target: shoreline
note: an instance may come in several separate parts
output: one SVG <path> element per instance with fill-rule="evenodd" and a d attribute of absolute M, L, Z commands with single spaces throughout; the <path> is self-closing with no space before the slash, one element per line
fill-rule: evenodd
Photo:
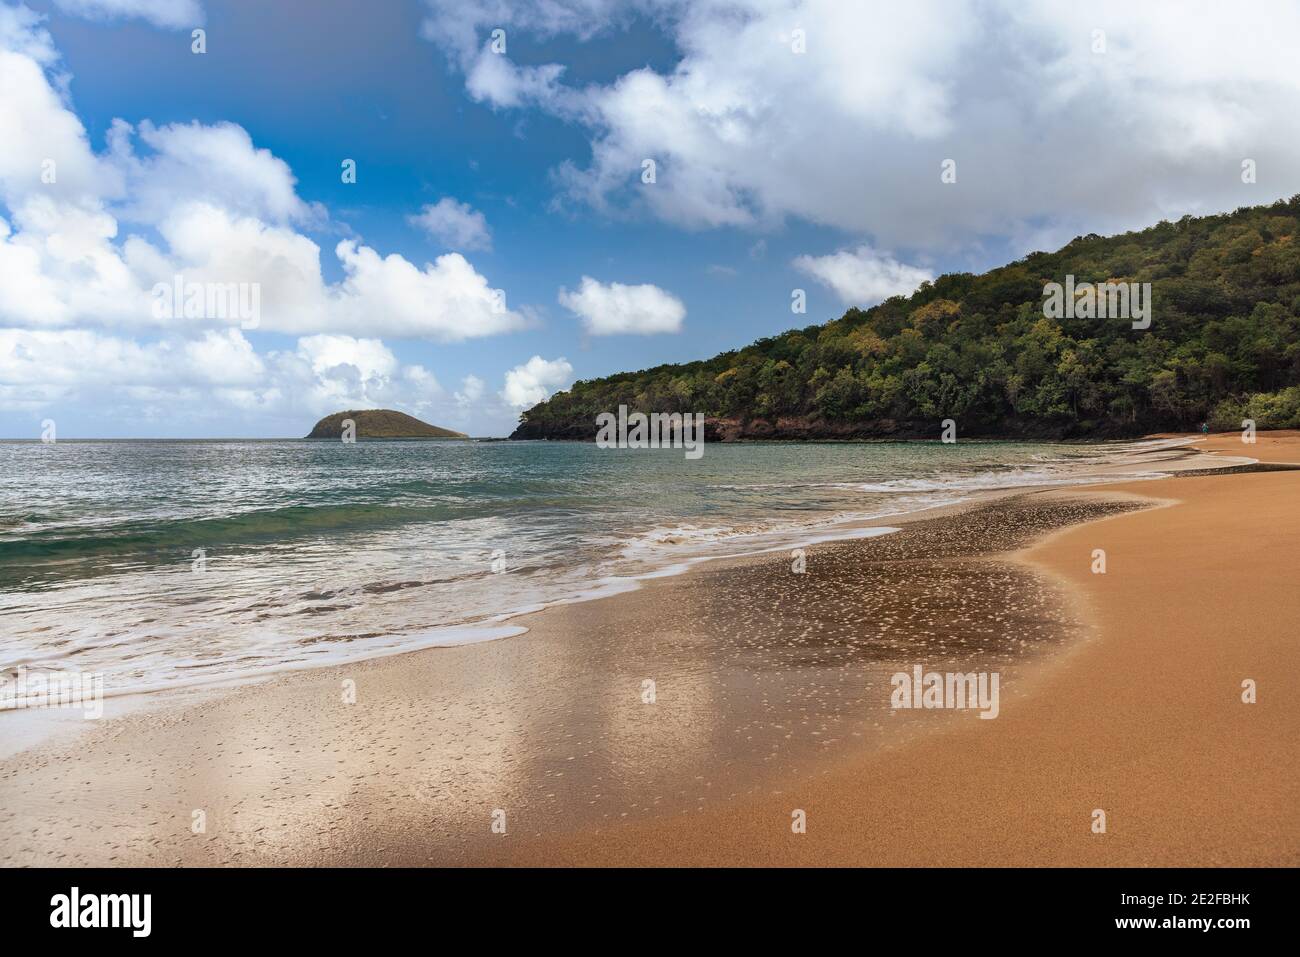
<path fill-rule="evenodd" d="M 731 541 L 738 550 L 715 554 L 689 554 L 666 559 L 646 572 L 600 578 L 581 591 L 539 604 L 513 608 L 475 621 L 432 627 L 419 633 L 423 638 L 371 651 L 363 657 L 320 663 L 299 662 L 270 667 L 257 674 L 242 677 L 196 678 L 184 682 L 105 692 L 103 702 L 106 719 L 236 692 L 288 676 L 440 649 L 524 637 L 531 629 L 516 622 L 556 609 L 615 597 L 636 591 L 653 581 L 687 574 L 701 567 L 730 567 L 796 548 L 802 549 L 894 532 L 909 523 L 960 513 L 1000 499 L 1048 489 L 1086 488 L 1106 479 L 1109 472 L 1129 475 L 1144 458 L 1174 454 L 1175 459 L 1156 458 L 1162 472 L 1190 471 L 1191 460 L 1209 458 L 1195 448 L 1201 437 L 1161 434 L 1139 439 L 1128 460 L 1080 472 L 1075 480 L 1046 484 L 959 490 L 954 501 L 860 515 L 853 518 L 790 529 L 736 535 Z M 54 738 L 66 739 L 86 729 L 83 723 L 49 708 L 0 714 L 7 723 L 5 740 L 0 743 L 0 760 Z M 1212 471 L 1224 471 L 1234 466 L 1214 466 Z M 745 539 L 759 539 L 746 547 Z M 880 524 L 890 518 L 892 525 Z"/>
<path fill-rule="evenodd" d="M 759 814 L 754 804 L 763 805 L 761 792 L 777 778 L 764 775 L 749 779 L 750 790 L 717 797 L 707 793 L 715 782 L 689 782 L 684 817 L 664 815 L 666 806 L 682 803 L 683 795 L 649 793 L 672 790 L 662 782 L 642 795 L 637 785 L 656 778 L 655 763 L 671 768 L 676 752 L 694 747 L 711 759 L 702 766 L 715 765 L 718 787 L 729 786 L 727 775 L 738 768 L 743 778 L 747 768 L 770 757 L 759 750 L 728 745 L 699 735 L 699 728 L 733 713 L 708 698 L 711 691 L 723 685 L 716 656 L 679 656 L 677 672 L 659 684 L 666 689 L 655 722 L 642 721 L 644 709 L 609 700 L 608 688 L 596 689 L 598 722 L 577 720 L 556 703 L 539 702 L 528 708 L 511 702 L 512 697 L 544 696 L 567 681 L 580 680 L 582 670 L 601 658 L 601 648 L 566 640 L 556 612 L 568 610 L 568 618 L 597 617 L 594 601 L 537 612 L 533 633 L 520 646 L 529 646 L 533 653 L 521 656 L 504 652 L 482 655 L 483 644 L 407 652 L 390 657 L 306 672 L 240 688 L 234 692 L 187 704 L 167 703 L 149 713 L 118 720 L 111 733 L 97 734 L 89 762 L 107 773 L 107 779 L 94 776 L 98 787 L 139 798 L 150 819 L 132 829 L 122 814 L 129 797 L 118 803 L 106 796 L 98 807 L 70 797 L 54 803 L 67 806 L 56 812 L 26 800 L 18 811 L 6 810 L 5 833 L 26 832 L 26 841 L 58 848 L 59 857 L 42 856 L 40 847 L 22 847 L 23 836 L 0 843 L 0 859 L 5 863 L 63 863 L 69 852 L 76 863 L 534 863 L 814 863 L 826 849 L 811 823 L 805 840 L 808 855 L 782 837 L 779 819 L 774 833 L 762 832 L 768 845 L 760 852 L 750 843 L 756 836 L 736 823 L 736 815 Z M 586 760 L 598 749 L 605 748 L 603 767 L 618 767 L 625 780 L 598 783 L 597 802 L 608 788 L 616 797 L 604 803 L 636 810 L 616 811 L 608 823 L 560 810 L 558 817 L 581 818 L 576 824 L 529 833 L 523 823 L 510 830 L 512 840 L 481 834 L 461 847 L 454 840 L 432 841 L 426 836 L 413 845 L 409 833 L 424 834 L 430 817 L 458 791 L 466 822 L 490 811 L 494 800 L 508 806 L 513 821 L 538 822 L 549 814 L 546 793 L 537 788 L 550 788 L 551 804 L 576 806 L 588 791 L 577 792 L 563 780 L 573 766 L 537 755 L 533 739 L 544 738 L 554 745 L 567 737 L 577 739 L 573 754 L 563 755 L 563 762 Z M 827 755 L 815 746 L 785 760 L 783 780 L 816 784 L 864 764 L 877 768 L 888 754 L 892 760 L 974 733 L 967 721 L 946 721 L 944 728 L 926 728 L 920 739 L 866 751 L 829 717 L 829 711 L 812 711 L 812 720 L 845 733 Z M 794 689 L 823 705 L 845 692 L 845 682 L 834 674 L 843 662 L 821 660 L 821 664 L 796 661 L 789 689 L 770 676 L 745 692 L 759 695 L 750 704 L 776 699 L 778 691 Z M 756 556 L 727 565 L 727 559 L 711 560 L 686 575 L 605 600 L 629 606 L 628 599 L 640 596 L 639 604 L 654 608 L 654 596 L 664 593 L 698 602 L 702 601 L 680 583 L 704 575 L 747 575 L 771 560 Z M 62 746 L 50 743 L 0 763 L 0 790 L 10 792 L 25 781 L 37 788 L 64 779 L 56 762 Z M 1098 493 L 1096 484 L 1043 491 L 1018 490 L 998 498 L 1036 497 L 1043 501 L 1071 501 L 1093 496 L 1150 498 L 1156 487 L 1143 480 L 1135 490 L 1111 486 Z M 1020 556 L 1030 566 L 1048 569 L 1038 574 L 1069 580 L 1070 576 L 1033 556 L 1081 529 L 1097 527 L 1098 520 L 1049 533 Z M 1048 682 L 1095 642 L 1071 639 L 1060 657 L 1034 673 L 1030 682 L 1035 689 Z M 293 843 L 274 843 L 251 836 L 273 828 L 275 832 L 294 828 L 293 819 L 304 819 L 316 827 L 312 848 Z M 177 808 L 187 804 L 196 810 L 206 806 L 221 823 L 206 840 L 188 832 L 188 808 L 183 821 L 176 817 Z M 355 672 L 359 702 L 343 715 L 331 698 L 343 672 Z M 110 826 L 104 820 L 113 820 L 113 830 L 126 826 L 131 837 L 119 835 L 118 847 L 87 844 L 86 835 Z M 158 800 L 141 792 L 157 790 L 157 782 L 167 783 L 190 798 L 163 811 Z M 636 695 L 636 663 L 610 654 L 605 660 L 632 683 L 618 693 Z M 671 647 L 685 640 L 670 624 L 654 634 L 640 634 L 640 640 Z M 693 698 L 674 713 L 666 705 L 675 682 L 689 682 Z M 748 834 L 743 855 L 734 847 L 701 829 L 701 820 L 729 835 Z M 492 796 L 502 779 L 517 780 L 525 798 Z M 425 679 L 450 681 L 450 693 L 430 699 Z M 1244 482 L 1266 476 L 1192 477 L 1184 482 Z M 878 863 L 889 858 L 831 856 L 825 863 Z M 441 739 L 428 735 L 434 728 L 448 733 L 447 740 L 456 742 L 462 753 L 454 755 Z M 1014 696 L 1002 709 L 1016 712 L 1024 705 L 1023 696 Z M 705 794 L 702 811 L 689 808 L 695 790 Z M 366 697 L 378 686 L 382 701 L 372 710 Z M 149 747 L 172 747 L 166 758 L 140 757 L 157 753 Z M 992 505 L 967 505 L 947 508 L 961 514 Z M 1167 483 L 1159 488 L 1163 502 L 1177 492 Z M 262 824 L 243 828 L 241 816 L 250 814 Z M 1087 608 L 1086 595 L 1073 593 L 1069 600 Z M 932 519 L 915 517 L 892 524 L 915 525 Z M 1004 727 L 1007 713 L 997 721 L 972 723 Z M 430 725 L 428 709 L 434 705 L 442 707 Z M 841 543 L 826 550 L 847 551 L 855 545 Z M 1129 521 L 1130 511 L 1105 524 Z M 332 841 L 335 834 L 342 834 L 343 847 Z M 219 740 L 234 735 L 236 746 Z M 599 635 L 602 625 L 596 621 L 592 635 Z M 752 738 L 760 731 L 757 726 L 748 728 Z M 104 800 L 123 807 L 104 808 Z M 863 540 L 878 543 L 897 537 Z M 449 680 L 444 671 L 460 673 Z M 573 701 L 587 702 L 579 692 Z M 810 822 L 821 818 L 810 810 Z M 479 830 L 487 832 L 487 817 Z M 668 783 L 687 784 L 685 778 Z M 441 825 L 455 828 L 454 820 Z M 1268 477 L 1275 482 L 1282 472 Z M 756 707 L 750 717 L 764 711 Z M 622 823 L 630 815 L 635 823 Z M 243 786 L 231 787 L 240 778 Z M 860 842 L 850 845 L 862 851 Z"/>
<path fill-rule="evenodd" d="M 986 561 L 991 535 L 1026 540 L 1038 529 L 1090 512 L 1067 502 L 1068 513 L 1017 505 L 1015 495 L 967 509 L 949 506 L 941 516 L 917 517 L 897 534 L 833 543 L 810 554 L 814 575 L 795 578 L 781 556 L 760 555 L 702 566 L 691 574 L 650 581 L 635 592 L 543 610 L 524 617 L 529 639 L 431 650 L 299 673 L 186 703 L 152 701 L 152 712 L 129 713 L 71 740 L 39 747 L 0 763 L 0 793 L 19 777 L 38 794 L 75 792 L 73 774 L 97 783 L 119 823 L 147 810 L 151 825 L 116 847 L 87 848 L 73 836 L 96 818 L 74 797 L 73 810 L 51 814 L 45 799 L 0 802 L 0 833 L 25 831 L 34 816 L 59 836 L 56 853 L 76 852 L 76 863 L 174 863 L 156 852 L 159 844 L 184 864 L 500 863 L 499 849 L 475 819 L 500 806 L 533 838 L 646 815 L 695 812 L 720 794 L 752 796 L 780 781 L 815 775 L 837 754 L 890 747 L 930 727 L 890 727 L 886 707 L 892 652 L 862 632 L 887 618 L 889 641 L 930 647 L 929 633 L 946 621 L 961 619 L 963 632 L 943 656 L 957 663 L 986 650 L 962 648 L 966 640 L 985 644 L 1002 671 L 1028 672 L 1069 645 L 1079 624 L 1061 609 L 1061 592 L 1003 561 Z M 248 813 L 286 828 L 305 808 L 349 836 L 349 849 L 295 847 L 285 859 L 270 858 L 254 836 L 268 824 L 239 828 Z M 165 780 L 181 784 L 194 810 L 225 809 L 215 846 L 193 841 L 167 802 L 156 804 L 146 793 Z M 1018 643 L 1004 641 L 986 622 L 992 597 L 1015 595 L 1023 631 Z M 431 817 L 442 820 L 443 836 L 412 847 L 400 833 Z M 768 594 L 781 588 L 794 611 L 776 616 L 745 596 Z M 951 599 L 953 589 L 989 596 L 976 607 Z M 651 706 L 641 699 L 645 676 L 653 676 L 659 696 Z M 316 801 L 342 781 L 334 807 L 325 812 Z M 872 565 L 871 596 L 858 595 L 866 560 Z M 370 797 L 353 810 L 340 799 L 360 788 Z M 340 704 L 340 690 L 350 681 L 356 704 Z M 0 839 L 0 860 L 13 864 L 11 849 Z M 386 849 L 357 858 L 357 844 Z M 212 782 L 204 769 L 213 762 L 224 770 Z M 963 716 L 926 713 L 945 725 Z M 334 772 L 319 756 L 336 755 Z"/>

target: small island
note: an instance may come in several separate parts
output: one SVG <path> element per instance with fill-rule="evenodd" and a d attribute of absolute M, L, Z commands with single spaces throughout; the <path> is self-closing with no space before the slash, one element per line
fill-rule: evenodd
<path fill-rule="evenodd" d="M 339 439 L 343 434 L 345 420 L 352 420 L 355 425 L 355 438 L 360 439 L 460 439 L 469 438 L 466 434 L 432 425 L 400 411 L 381 409 L 351 410 L 334 413 L 318 421 L 306 438 L 315 439 Z"/>

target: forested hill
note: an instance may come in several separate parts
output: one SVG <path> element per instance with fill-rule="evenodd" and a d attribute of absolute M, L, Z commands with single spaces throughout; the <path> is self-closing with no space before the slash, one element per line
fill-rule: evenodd
<path fill-rule="evenodd" d="M 1259 428 L 1300 427 L 1300 203 L 1299 196 L 1267 206 L 1241 209 L 1231 214 L 1183 219 L 1119 236 L 1080 236 L 1055 253 L 1039 253 L 984 274 L 946 274 L 907 297 L 895 297 L 867 310 L 852 308 L 837 320 L 790 331 L 705 360 L 583 381 L 524 412 L 513 438 L 593 438 L 596 415 L 625 405 L 633 412 L 705 412 L 710 438 L 937 437 L 944 419 L 954 419 L 962 436 L 1048 437 L 1125 436 L 1157 431 L 1240 428 L 1242 418 L 1254 418 Z M 1046 318 L 1044 307 L 1046 283 L 1065 283 L 1068 274 L 1077 282 L 1151 283 L 1151 326 L 1142 331 L 1123 318 Z"/>

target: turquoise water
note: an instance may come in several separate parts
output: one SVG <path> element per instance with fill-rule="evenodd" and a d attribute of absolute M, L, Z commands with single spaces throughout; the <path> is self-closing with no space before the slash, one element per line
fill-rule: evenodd
<path fill-rule="evenodd" d="M 994 488 L 1078 482 L 1083 471 L 1122 458 L 1127 447 L 1003 443 L 789 444 L 709 445 L 702 459 L 686 460 L 681 450 L 602 449 L 579 443 L 435 442 L 331 442 L 294 441 L 0 443 L 0 668 L 71 669 L 104 673 L 107 694 L 231 680 L 415 648 L 510 636 L 520 631 L 505 620 L 512 612 L 627 588 L 642 576 L 675 572 L 704 557 L 783 548 L 845 535 L 861 520 L 958 501 Z"/>

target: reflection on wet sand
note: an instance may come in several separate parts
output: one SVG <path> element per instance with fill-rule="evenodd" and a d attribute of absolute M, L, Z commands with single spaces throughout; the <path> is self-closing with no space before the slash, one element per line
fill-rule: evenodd
<path fill-rule="evenodd" d="M 1003 694 L 1014 694 L 1019 669 L 1064 647 L 1079 631 L 1056 585 L 1013 560 L 988 557 L 1022 546 L 1045 531 L 1134 507 L 1131 503 L 1020 496 L 957 514 L 911 522 L 893 535 L 811 547 L 801 575 L 784 553 L 713 565 L 611 599 L 555 608 L 524 619 L 529 635 L 481 645 L 435 650 L 288 677 L 184 707 L 128 717 L 91 732 L 68 747 L 33 750 L 0 765 L 0 859 L 7 863 L 124 864 L 445 863 L 499 860 L 509 847 L 491 827 L 496 812 L 510 834 L 543 835 L 652 815 L 691 813 L 738 795 L 769 792 L 812 772 L 837 749 L 884 747 L 961 715 L 890 711 L 890 673 L 914 667 L 1001 672 Z M 347 681 L 355 682 L 355 703 L 346 703 Z M 196 834 L 194 811 L 203 811 L 204 829 Z"/>

